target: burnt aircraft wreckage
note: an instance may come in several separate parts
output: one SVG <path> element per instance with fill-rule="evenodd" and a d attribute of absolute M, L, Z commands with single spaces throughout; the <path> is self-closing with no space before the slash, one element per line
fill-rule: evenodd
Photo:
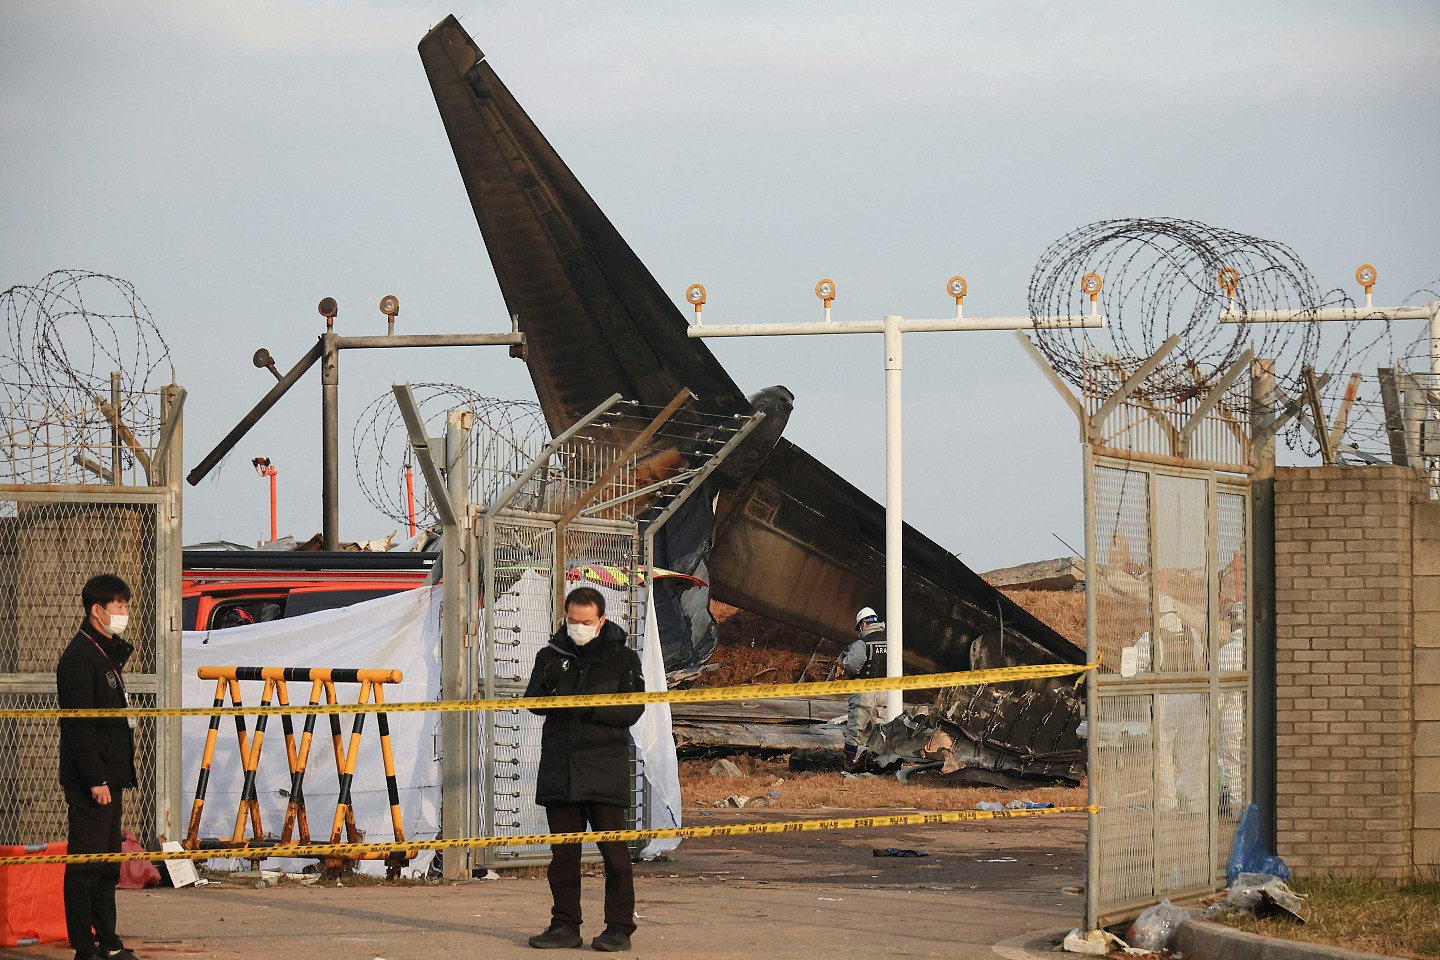
<path fill-rule="evenodd" d="M 688 388 L 697 410 L 712 414 L 766 413 L 763 422 L 711 477 L 711 496 L 693 496 L 657 539 L 657 564 L 701 576 L 720 601 L 844 643 L 852 639 L 853 610 L 883 603 L 884 509 L 782 434 L 795 397 L 782 386 L 744 394 L 702 341 L 687 338 L 687 320 L 517 102 L 456 18 L 448 17 L 425 36 L 418 49 L 505 301 L 527 339 L 526 363 L 552 434 L 568 428 L 612 393 L 656 407 Z M 997 590 L 946 550 L 907 525 L 904 532 L 904 625 L 906 668 L 916 672 L 963 670 L 1015 664 L 1083 662 L 1084 652 Z M 1079 708 L 1069 680 L 1008 684 L 953 698 L 947 718 L 972 745 L 949 754 L 976 765 L 1043 776 L 1074 777 L 1084 756 L 1075 732 Z M 714 652 L 716 633 L 703 589 L 657 596 L 668 669 L 699 665 Z"/>
<path fill-rule="evenodd" d="M 884 606 L 883 507 L 782 435 L 795 399 L 785 387 L 773 386 L 746 396 L 704 344 L 687 336 L 687 320 L 519 105 L 454 16 L 447 18 L 423 37 L 419 52 L 506 304 L 524 336 L 524 358 L 551 434 L 558 435 L 615 394 L 646 407 L 665 407 L 687 390 L 697 449 L 718 417 L 765 415 L 709 477 L 704 496 L 693 496 L 657 531 L 654 564 L 694 576 L 710 586 L 684 589 L 664 579 L 652 583 L 667 671 L 695 670 L 713 655 L 718 637 L 709 598 L 845 643 L 852 639 L 853 612 L 863 606 Z M 1083 766 L 1084 749 L 1076 734 L 1080 707 L 1072 680 L 1029 681 L 949 691 L 929 716 L 893 720 L 876 752 L 934 761 L 948 772 L 960 769 L 1074 780 Z M 905 665 L 910 672 L 958 671 L 1019 664 L 1082 663 L 1084 652 L 970 570 L 952 554 L 907 525 L 903 533 Z M 254 359 L 277 377 L 275 386 L 186 477 L 197 484 L 305 372 L 327 356 L 319 343 L 283 378 L 264 349 Z M 324 511 L 327 549 L 338 532 L 338 489 L 334 465 L 338 415 L 332 370 L 326 382 Z M 670 448 L 652 446 L 641 453 L 650 467 L 682 464 L 696 452 L 674 446 L 685 431 L 666 430 Z M 515 343 L 501 334 L 448 337 L 469 343 Z M 333 319 L 334 302 L 326 298 L 320 311 Z"/>

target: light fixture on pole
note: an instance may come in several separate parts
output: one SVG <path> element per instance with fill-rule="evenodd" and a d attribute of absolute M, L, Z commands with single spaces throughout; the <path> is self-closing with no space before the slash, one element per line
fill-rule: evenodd
<path fill-rule="evenodd" d="M 956 275 L 949 279 L 946 286 L 947 292 L 954 298 L 956 306 L 956 319 L 963 319 L 963 301 L 968 290 L 968 283 L 963 276 Z"/>
<path fill-rule="evenodd" d="M 835 282 L 827 277 L 817 282 L 815 286 L 815 295 L 823 301 L 825 318 L 827 322 L 831 321 L 831 306 L 837 295 L 837 290 Z"/>
<path fill-rule="evenodd" d="M 278 471 L 268 458 L 260 457 L 252 458 L 252 464 L 260 477 L 269 477 L 270 499 L 270 542 L 274 542 L 278 537 L 277 516 L 278 512 L 277 493 L 277 481 Z"/>
<path fill-rule="evenodd" d="M 1372 304 L 1372 294 L 1373 288 L 1378 278 L 1376 268 L 1370 264 L 1362 264 L 1355 272 L 1356 281 L 1363 287 L 1366 297 L 1366 307 L 1370 308 Z"/>
<path fill-rule="evenodd" d="M 393 295 L 386 295 L 379 301 L 379 309 L 387 318 L 387 335 L 393 336 L 395 332 L 395 319 L 399 312 L 399 302 L 397 297 Z"/>
<path fill-rule="evenodd" d="M 685 296 L 687 301 L 693 305 L 695 314 L 695 321 L 698 326 L 703 322 L 702 308 L 706 300 L 706 290 L 702 284 L 694 283 L 687 288 Z"/>

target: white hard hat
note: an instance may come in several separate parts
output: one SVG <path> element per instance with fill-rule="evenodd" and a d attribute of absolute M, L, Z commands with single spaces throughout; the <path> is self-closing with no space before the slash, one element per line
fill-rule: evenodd
<path fill-rule="evenodd" d="M 880 615 L 867 607 L 860 607 L 860 612 L 855 613 L 855 633 L 861 636 L 869 636 L 873 633 L 879 633 L 887 627 L 880 620 Z"/>

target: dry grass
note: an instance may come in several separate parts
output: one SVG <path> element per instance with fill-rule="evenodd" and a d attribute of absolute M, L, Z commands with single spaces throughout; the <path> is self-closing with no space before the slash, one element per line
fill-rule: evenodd
<path fill-rule="evenodd" d="M 1004 802 L 1020 798 L 1063 806 L 1083 806 L 1088 802 L 1086 788 L 1042 787 L 1009 792 L 998 788 L 947 785 L 919 776 L 913 784 L 901 784 L 892 776 L 848 779 L 838 772 L 790 772 L 785 759 L 762 759 L 746 756 L 730 757 L 744 775 L 734 779 L 709 774 L 715 760 L 685 760 L 680 763 L 681 790 L 686 807 L 709 807 L 732 795 L 765 799 L 768 806 L 789 810 L 815 810 L 823 807 L 861 810 L 915 808 L 930 810 L 971 810 L 981 800 Z M 773 790 L 779 797 L 768 797 Z"/>
<path fill-rule="evenodd" d="M 1284 918 L 1231 918 L 1222 922 L 1246 931 L 1272 937 L 1341 946 L 1345 948 L 1417 960 L 1433 960 L 1440 955 L 1440 872 L 1404 883 L 1362 878 L 1324 878 L 1295 882 L 1294 888 L 1309 899 L 1307 921 L 1303 926 Z"/>
<path fill-rule="evenodd" d="M 818 636 L 718 602 L 712 602 L 712 612 L 716 618 L 719 632 L 719 647 L 712 660 L 721 664 L 721 668 L 701 676 L 696 686 L 714 687 L 766 683 L 792 683 L 830 679 L 842 649 L 840 644 Z"/>
<path fill-rule="evenodd" d="M 1006 595 L 1037 618 L 1083 649 L 1086 643 L 1086 613 L 1084 592 L 1004 589 Z"/>

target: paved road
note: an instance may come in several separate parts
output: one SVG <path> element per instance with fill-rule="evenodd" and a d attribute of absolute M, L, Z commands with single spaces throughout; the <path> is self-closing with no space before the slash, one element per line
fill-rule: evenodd
<path fill-rule="evenodd" d="M 876 830 L 686 840 L 670 862 L 637 866 L 638 920 L 633 955 L 690 960 L 913 957 L 994 959 L 996 943 L 1077 923 L 1082 901 L 1073 891 L 1083 882 L 1084 815 Z M 413 960 L 436 957 L 529 958 L 540 956 L 524 942 L 546 925 L 550 897 L 544 879 L 501 879 L 413 885 L 289 885 L 260 889 L 233 881 L 185 890 L 120 891 L 121 933 L 141 957 L 153 960 L 300 958 L 307 960 Z M 769 809 L 690 817 L 692 823 L 746 822 L 818 815 Z M 69 960 L 70 950 L 51 945 L 0 954 L 39 960 Z M 587 877 L 585 907 L 598 921 L 602 880 Z M 876 858 L 872 848 L 918 848 L 931 854 L 922 858 Z M 602 928 L 592 920 L 583 931 L 588 939 Z"/>

